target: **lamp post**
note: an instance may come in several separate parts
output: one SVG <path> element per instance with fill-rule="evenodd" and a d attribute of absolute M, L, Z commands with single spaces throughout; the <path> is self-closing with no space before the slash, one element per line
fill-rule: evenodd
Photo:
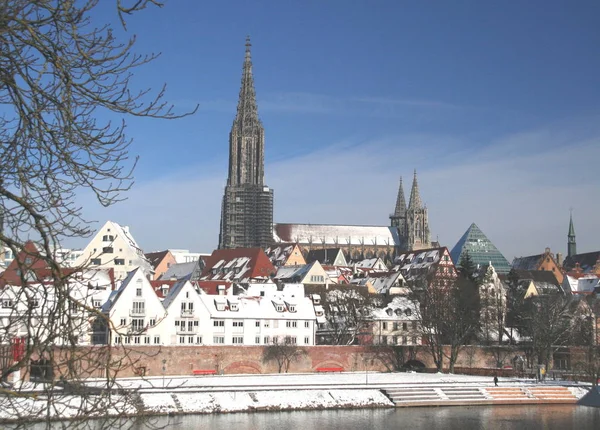
<path fill-rule="evenodd" d="M 165 359 L 163 359 L 162 362 L 162 373 L 163 377 L 162 379 L 163 385 L 162 383 L 164 389 L 165 387 L 165 382 L 166 364 L 167 360 Z"/>

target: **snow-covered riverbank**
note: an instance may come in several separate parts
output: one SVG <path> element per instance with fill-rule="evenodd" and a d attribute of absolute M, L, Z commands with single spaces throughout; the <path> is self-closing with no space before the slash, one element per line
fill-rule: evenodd
<path fill-rule="evenodd" d="M 183 376 L 179 377 L 130 378 L 119 380 L 119 387 L 130 397 L 126 403 L 122 394 L 111 393 L 111 400 L 98 407 L 98 402 L 85 403 L 79 396 L 61 396 L 56 393 L 50 408 L 41 387 L 30 384 L 26 387 L 28 397 L 10 398 L 0 396 L 0 421 L 18 420 L 67 419 L 84 416 L 95 417 L 149 414 L 154 415 L 296 410 L 319 409 L 395 407 L 394 403 L 384 392 L 390 396 L 394 389 L 411 392 L 421 397 L 425 389 L 440 394 L 430 402 L 439 406 L 453 400 L 446 397 L 458 394 L 460 389 L 470 391 L 467 397 L 459 393 L 467 405 L 476 393 L 487 400 L 494 401 L 494 396 L 489 393 L 496 389 L 489 378 L 461 375 L 401 373 L 354 373 L 316 374 L 235 375 L 196 377 Z M 508 400 L 516 404 L 530 402 L 533 391 L 556 385 L 550 382 L 546 384 L 536 384 L 532 381 L 500 378 L 500 386 L 512 390 L 523 390 L 529 398 L 514 397 L 514 392 L 495 394 L 506 402 L 508 393 L 514 398 Z M 579 398 L 588 392 L 586 387 L 575 384 L 568 387 L 574 398 Z M 101 380 L 89 381 L 90 385 L 100 388 Z"/>

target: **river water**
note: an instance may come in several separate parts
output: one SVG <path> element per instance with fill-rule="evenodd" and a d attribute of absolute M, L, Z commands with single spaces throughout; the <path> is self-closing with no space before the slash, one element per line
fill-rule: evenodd
<path fill-rule="evenodd" d="M 109 427 L 116 429 L 144 430 L 148 428 L 165 427 L 180 430 L 210 429 L 219 430 L 268 430 L 319 429 L 360 430 L 364 429 L 385 430 L 397 429 L 424 430 L 436 429 L 453 430 L 497 429 L 501 430 L 518 429 L 537 430 L 600 429 L 600 409 L 582 406 L 564 405 L 541 405 L 539 406 L 484 406 L 462 407 L 435 407 L 384 409 L 327 410 L 315 411 L 269 412 L 178 416 L 153 418 L 150 422 L 136 422 L 132 420 L 124 420 L 120 425 L 114 424 Z M 29 430 L 74 428 L 73 423 L 54 423 L 49 426 L 40 424 L 28 426 Z M 96 426 L 90 422 L 86 429 L 106 428 L 98 421 Z"/>

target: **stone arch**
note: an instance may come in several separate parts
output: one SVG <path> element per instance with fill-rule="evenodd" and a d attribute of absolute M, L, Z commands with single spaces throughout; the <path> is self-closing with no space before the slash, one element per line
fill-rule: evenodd
<path fill-rule="evenodd" d="M 223 372 L 227 374 L 262 374 L 262 367 L 257 362 L 251 361 L 237 361 L 232 363 L 231 363 L 224 368 Z"/>

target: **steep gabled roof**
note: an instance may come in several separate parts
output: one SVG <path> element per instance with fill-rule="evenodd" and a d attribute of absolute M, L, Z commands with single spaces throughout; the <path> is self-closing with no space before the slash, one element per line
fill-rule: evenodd
<path fill-rule="evenodd" d="M 268 257 L 274 266 L 278 267 L 284 265 L 288 260 L 291 254 L 298 245 L 291 243 L 281 243 L 272 245 L 266 248 L 265 252 Z"/>
<path fill-rule="evenodd" d="M 341 252 L 343 259 L 343 266 L 347 266 L 346 260 L 341 248 L 325 248 L 323 249 L 314 249 L 309 251 L 306 257 L 306 263 L 309 264 L 315 261 L 319 261 L 323 265 L 333 265 Z"/>
<path fill-rule="evenodd" d="M 600 251 L 595 251 L 586 253 L 576 254 L 570 257 L 566 257 L 563 265 L 566 270 L 573 270 L 578 263 L 583 273 L 588 273 L 594 271 L 594 267 L 600 262 Z"/>
<path fill-rule="evenodd" d="M 162 251 L 147 253 L 145 255 L 146 259 L 149 261 L 153 268 L 157 269 L 156 268 L 161 262 L 170 252 L 169 250 L 165 250 L 167 251 Z"/>
<path fill-rule="evenodd" d="M 497 273 L 504 274 L 508 273 L 511 267 L 508 261 L 496 247 L 487 237 L 475 223 L 472 223 L 464 234 L 455 245 L 450 253 L 452 259 L 458 268 L 463 254 L 467 251 L 474 264 L 480 267 L 486 267 L 491 263 Z"/>
<path fill-rule="evenodd" d="M 530 280 L 535 282 L 533 283 L 546 283 L 554 285 L 557 287 L 560 287 L 560 283 L 558 281 L 556 277 L 551 271 L 539 270 L 524 270 L 514 269 L 513 271 L 517 276 L 518 280 Z"/>
<path fill-rule="evenodd" d="M 32 241 L 27 241 L 24 245 L 22 250 L 18 253 L 5 270 L 0 275 L 0 287 L 8 285 L 20 286 L 22 283 L 20 272 L 25 274 L 25 279 L 34 282 L 43 282 L 52 276 L 52 270 L 44 258 L 41 248 Z M 77 269 L 71 268 L 61 268 L 61 276 L 67 277 L 74 273 Z"/>
<path fill-rule="evenodd" d="M 267 256 L 261 248 L 235 248 L 233 249 L 223 249 L 215 250 L 207 260 L 206 266 L 202 272 L 200 279 L 201 281 L 214 280 L 218 280 L 234 282 L 247 282 L 253 280 L 263 280 L 269 277 L 277 271 Z"/>
<path fill-rule="evenodd" d="M 539 255 L 535 255 L 523 257 L 514 258 L 512 265 L 512 268 L 516 270 L 527 271 L 537 271 L 539 267 L 541 261 L 544 255 L 540 253 Z"/>

